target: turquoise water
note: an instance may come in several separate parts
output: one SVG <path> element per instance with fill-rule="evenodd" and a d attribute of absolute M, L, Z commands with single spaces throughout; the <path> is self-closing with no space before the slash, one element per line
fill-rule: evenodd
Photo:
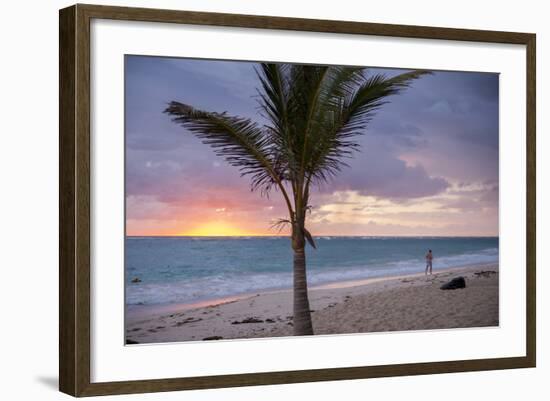
<path fill-rule="evenodd" d="M 126 302 L 130 305 L 151 305 L 177 303 L 188 303 L 265 290 L 288 288 L 292 287 L 292 252 L 288 237 L 127 237 L 125 251 L 126 287 Z M 420 272 L 424 270 L 424 256 L 428 249 L 432 249 L 434 256 L 433 269 L 479 263 L 498 262 L 498 237 L 316 237 L 317 249 L 306 248 L 309 286 L 334 282 Z M 141 279 L 140 283 L 130 283 L 135 276 Z"/>

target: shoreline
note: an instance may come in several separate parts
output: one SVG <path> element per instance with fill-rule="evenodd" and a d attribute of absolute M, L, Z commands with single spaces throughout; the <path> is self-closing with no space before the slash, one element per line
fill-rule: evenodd
<path fill-rule="evenodd" d="M 142 305 L 133 304 L 126 307 L 126 315 L 132 320 L 144 314 L 152 315 L 156 315 L 169 313 L 206 307 L 213 307 L 236 301 L 243 300 L 259 295 L 286 293 L 291 293 L 293 288 L 288 287 L 284 288 L 264 289 L 256 291 L 229 295 L 224 297 L 206 299 L 182 303 Z M 412 273 L 394 274 L 349 280 L 335 281 L 309 286 L 307 291 L 312 291 L 326 289 L 341 289 L 371 284 L 376 282 L 424 276 L 424 272 Z M 498 264 L 498 262 L 491 262 L 487 263 L 474 263 L 437 269 L 434 275 L 440 273 L 489 265 Z"/>
<path fill-rule="evenodd" d="M 463 327 L 484 327 L 498 324 L 498 262 L 457 266 L 439 269 L 430 276 L 425 277 L 424 272 L 376 277 L 315 285 L 309 288 L 310 301 L 316 334 L 339 334 L 361 332 L 411 330 L 417 326 L 421 329 Z M 292 289 L 264 290 L 263 291 L 183 304 L 141 306 L 133 305 L 125 309 L 126 338 L 128 344 L 189 341 L 198 341 L 206 339 L 226 339 L 287 336 L 292 335 Z M 441 309 L 438 304 L 426 309 L 419 298 L 428 304 L 437 302 L 434 298 L 455 298 L 458 293 L 478 291 L 469 289 L 449 291 L 439 290 L 439 284 L 461 274 L 472 284 L 482 284 L 489 288 L 486 294 L 477 294 L 477 303 L 481 301 L 490 306 L 491 312 L 478 312 L 486 316 L 480 319 L 475 317 L 469 321 L 460 318 L 456 323 L 442 321 L 433 327 L 433 319 L 443 313 L 434 309 Z M 379 311 L 381 316 L 365 317 L 363 308 L 353 304 L 359 302 L 367 306 L 388 303 L 394 303 L 394 312 Z M 395 314 L 395 307 L 402 309 L 415 309 L 421 315 L 417 322 L 399 323 L 400 317 L 396 316 L 392 319 L 390 315 Z M 334 324 L 339 318 L 331 313 L 334 309 L 354 319 L 354 324 Z M 425 311 L 431 309 L 432 315 L 423 325 Z M 483 271 L 493 271 L 487 278 L 475 274 Z M 428 289 L 431 295 L 426 297 L 422 288 Z M 457 300 L 457 305 L 462 304 L 471 296 L 463 300 Z M 419 293 L 411 296 L 410 291 Z M 456 305 L 448 305 L 453 309 Z"/>

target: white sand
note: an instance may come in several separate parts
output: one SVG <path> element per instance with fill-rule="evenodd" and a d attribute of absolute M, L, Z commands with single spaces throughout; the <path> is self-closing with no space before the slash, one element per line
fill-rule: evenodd
<path fill-rule="evenodd" d="M 333 284 L 309 289 L 310 303 L 315 334 L 335 334 L 369 332 L 497 326 L 499 322 L 498 264 L 487 264 L 441 270 L 426 278 L 423 273 L 412 275 Z M 224 339 L 292 336 L 292 291 L 286 290 L 254 295 L 197 306 L 182 305 L 153 310 L 144 308 L 128 314 L 126 336 L 131 342 L 145 343 L 191 341 L 196 341 L 211 337 L 220 337 Z M 440 285 L 459 275 L 466 278 L 466 289 L 441 290 Z M 263 322 L 233 324 L 252 317 Z M 483 271 L 494 271 L 484 276 L 474 274 Z"/>

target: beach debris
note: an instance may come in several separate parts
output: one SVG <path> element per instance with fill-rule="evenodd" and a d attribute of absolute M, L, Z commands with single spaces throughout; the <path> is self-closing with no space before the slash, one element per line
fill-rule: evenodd
<path fill-rule="evenodd" d="M 478 277 L 483 277 L 487 278 L 494 274 L 498 273 L 497 272 L 493 270 L 489 270 L 485 271 L 475 272 L 474 275 L 476 275 Z"/>
<path fill-rule="evenodd" d="M 264 321 L 260 319 L 254 317 L 250 317 L 240 321 L 234 321 L 230 324 L 240 324 L 257 323 L 263 323 Z"/>
<path fill-rule="evenodd" d="M 210 337 L 206 337 L 201 340 L 205 341 L 216 340 L 220 340 L 224 338 L 221 336 L 208 336 Z"/>
<path fill-rule="evenodd" d="M 139 283 L 143 281 L 139 278 L 137 277 L 135 277 L 130 281 L 133 283 Z"/>
<path fill-rule="evenodd" d="M 139 344 L 139 342 L 127 338 L 126 341 L 126 345 L 130 345 Z"/>
<path fill-rule="evenodd" d="M 466 282 L 464 278 L 465 277 L 460 276 L 460 277 L 453 278 L 453 279 L 446 283 L 441 286 L 440 289 L 445 290 L 451 290 L 465 288 L 466 286 Z"/>
<path fill-rule="evenodd" d="M 176 322 L 176 324 L 172 327 L 179 327 L 185 324 L 197 322 L 202 320 L 204 319 L 200 318 L 188 317 L 182 321 Z"/>
<path fill-rule="evenodd" d="M 274 320 L 270 318 L 269 318 L 264 321 L 267 323 L 275 323 L 275 320 Z"/>

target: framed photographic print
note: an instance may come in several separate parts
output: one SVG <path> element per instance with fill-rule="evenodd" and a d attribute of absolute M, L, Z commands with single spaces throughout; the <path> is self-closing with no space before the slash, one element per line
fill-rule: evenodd
<path fill-rule="evenodd" d="M 76 396 L 84 396 L 533 367 L 536 359 L 535 274 L 535 34 L 83 5 L 60 10 L 60 391 Z"/>

